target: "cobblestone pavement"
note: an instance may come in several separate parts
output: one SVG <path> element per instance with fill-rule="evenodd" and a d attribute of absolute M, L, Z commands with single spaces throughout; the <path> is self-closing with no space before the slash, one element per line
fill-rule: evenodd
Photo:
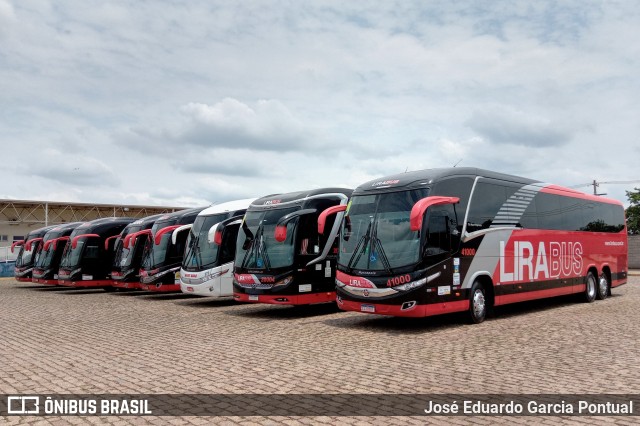
<path fill-rule="evenodd" d="M 328 305 L 300 308 L 260 305 L 241 305 L 230 301 L 137 292 L 119 293 L 37 286 L 0 278 L 0 394 L 72 393 L 77 394 L 132 394 L 323 393 L 437 394 L 640 393 L 640 277 L 632 276 L 628 284 L 614 290 L 611 298 L 587 304 L 565 297 L 498 308 L 494 316 L 480 325 L 467 325 L 459 314 L 420 320 L 383 317 L 341 312 Z M 250 417 L 11 417 L 1 418 L 4 424 L 282 424 L 392 424 L 595 423 L 636 424 L 640 418 L 620 417 Z"/>

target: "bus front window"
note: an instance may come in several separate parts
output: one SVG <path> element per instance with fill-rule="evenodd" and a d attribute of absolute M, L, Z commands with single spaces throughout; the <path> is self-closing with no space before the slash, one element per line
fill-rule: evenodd
<path fill-rule="evenodd" d="M 219 246 L 208 241 L 207 236 L 210 228 L 214 225 L 226 219 L 229 214 L 225 213 L 223 214 L 197 217 L 189 233 L 186 245 L 186 249 L 184 259 L 182 264 L 185 269 L 191 271 L 201 270 L 214 267 L 218 257 Z"/>
<path fill-rule="evenodd" d="M 410 231 L 410 215 L 413 205 L 419 200 L 428 195 L 428 188 L 407 191 L 369 195 L 354 196 L 351 200 L 343 224 L 338 264 L 353 269 L 386 271 L 390 273 L 392 269 L 411 265 L 419 262 L 421 255 L 421 233 Z"/>
<path fill-rule="evenodd" d="M 274 234 L 278 220 L 284 216 L 299 210 L 299 207 L 293 207 L 262 211 L 251 211 L 247 213 L 238 234 L 238 241 L 235 260 L 239 260 L 239 267 L 250 269 L 269 269 L 286 267 L 293 265 L 294 253 L 294 232 L 299 218 L 294 219 L 287 223 L 287 239 L 283 242 L 276 241 Z"/>

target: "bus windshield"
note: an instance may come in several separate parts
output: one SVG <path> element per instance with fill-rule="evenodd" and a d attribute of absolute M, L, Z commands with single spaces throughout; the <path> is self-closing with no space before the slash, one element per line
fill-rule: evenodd
<path fill-rule="evenodd" d="M 35 250 L 36 245 L 32 243 L 31 248 L 31 250 L 27 250 L 25 245 L 21 246 L 20 251 L 16 259 L 16 265 L 17 267 L 21 267 L 30 264 Z"/>
<path fill-rule="evenodd" d="M 415 203 L 428 195 L 429 190 L 425 188 L 399 192 L 353 196 L 342 225 L 341 240 L 338 262 L 341 266 L 354 269 L 386 271 L 390 273 L 392 269 L 407 266 L 419 262 L 421 253 L 421 241 L 420 232 L 414 232 L 410 230 L 410 212 Z"/>
<path fill-rule="evenodd" d="M 124 246 L 124 238 L 118 238 L 116 243 L 115 250 L 115 254 L 114 258 L 113 267 L 118 268 L 131 266 L 132 262 L 133 262 L 135 249 L 139 244 L 138 240 L 141 238 L 139 235 L 135 242 L 135 244 L 131 244 L 127 247 Z M 130 228 L 127 235 L 130 235 L 141 230 L 141 226 Z"/>
<path fill-rule="evenodd" d="M 188 270 L 200 270 L 215 267 L 218 256 L 219 246 L 208 241 L 208 233 L 211 227 L 227 218 L 228 213 L 214 215 L 197 217 L 189 234 L 186 245 L 186 250 L 182 266 Z"/>
<path fill-rule="evenodd" d="M 86 237 L 79 240 L 75 248 L 74 249 L 71 243 L 66 245 L 60 267 L 67 269 L 73 269 L 79 265 L 86 246 L 87 248 L 87 252 L 86 256 L 89 258 L 98 258 L 98 239 L 95 237 Z"/>
<path fill-rule="evenodd" d="M 169 232 L 162 235 L 158 245 L 154 243 L 154 238 L 148 238 L 145 246 L 142 265 L 143 269 L 149 270 L 163 265 L 167 257 L 167 253 L 170 247 L 172 233 Z"/>
<path fill-rule="evenodd" d="M 51 263 L 54 255 L 56 251 L 52 243 L 46 249 L 43 247 L 36 261 L 35 266 L 40 269 L 47 268 Z"/>
<path fill-rule="evenodd" d="M 255 269 L 267 269 L 287 267 L 293 265 L 294 255 L 294 232 L 298 221 L 298 217 L 287 223 L 287 239 L 283 242 L 275 241 L 274 234 L 278 220 L 284 216 L 300 209 L 298 205 L 296 207 L 284 208 L 262 211 L 248 211 L 238 233 L 238 241 L 235 258 L 240 268 Z"/>

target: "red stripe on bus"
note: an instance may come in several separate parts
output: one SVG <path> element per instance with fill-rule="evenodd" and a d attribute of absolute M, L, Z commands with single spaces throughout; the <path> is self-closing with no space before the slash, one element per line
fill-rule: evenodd
<path fill-rule="evenodd" d="M 107 287 L 112 285 L 112 280 L 81 280 L 77 281 L 63 280 L 58 280 L 59 284 L 63 286 L 72 287 L 79 287 L 77 288 L 86 287 Z"/>
<path fill-rule="evenodd" d="M 233 297 L 237 302 L 260 303 L 286 305 L 306 305 L 331 302 L 335 302 L 336 298 L 336 294 L 334 291 L 328 292 L 314 293 L 302 295 L 277 295 L 265 294 L 257 295 L 259 300 L 249 300 L 250 295 L 248 294 L 234 292 Z"/>
<path fill-rule="evenodd" d="M 429 304 L 417 305 L 413 308 L 403 310 L 400 305 L 374 304 L 343 300 L 337 304 L 341 310 L 367 313 L 407 317 L 423 317 L 458 312 L 462 312 L 468 310 L 470 301 L 466 300 Z M 373 307 L 373 312 L 366 310 L 366 307 Z M 365 310 L 362 309 L 364 304 Z"/>
<path fill-rule="evenodd" d="M 112 280 L 112 286 L 117 288 L 136 289 L 140 289 L 140 282 L 135 281 L 133 282 L 120 281 L 116 280 Z"/>
<path fill-rule="evenodd" d="M 498 296 L 496 296 L 495 305 L 501 305 L 510 303 L 514 303 L 544 298 L 583 292 L 586 288 L 586 284 L 581 284 L 574 286 L 567 286 L 549 289 L 516 293 Z"/>

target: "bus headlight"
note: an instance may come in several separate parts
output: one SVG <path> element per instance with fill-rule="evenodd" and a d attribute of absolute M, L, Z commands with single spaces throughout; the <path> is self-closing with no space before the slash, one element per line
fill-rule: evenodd
<path fill-rule="evenodd" d="M 292 276 L 288 276 L 278 281 L 273 285 L 275 286 L 284 286 L 289 284 L 293 281 L 293 277 Z"/>

